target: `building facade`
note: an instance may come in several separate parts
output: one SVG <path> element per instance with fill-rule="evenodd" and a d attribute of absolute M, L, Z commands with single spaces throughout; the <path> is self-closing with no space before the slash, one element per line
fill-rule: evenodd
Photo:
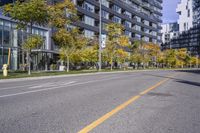
<path fill-rule="evenodd" d="M 3 15 L 2 11 L 0 11 L 0 68 L 2 68 L 3 64 L 7 64 L 8 56 L 8 50 L 10 47 L 11 51 L 11 55 L 9 69 L 13 70 L 17 70 L 23 67 L 25 67 L 26 61 L 26 53 L 22 51 L 21 47 L 23 43 L 24 40 L 28 37 L 30 32 L 30 28 L 29 27 L 25 30 L 18 30 L 16 27 L 16 22 L 10 18 Z M 50 64 L 50 61 L 53 60 L 53 53 L 55 53 L 51 44 L 51 30 L 48 28 L 36 26 L 34 26 L 32 30 L 33 35 L 34 34 L 39 35 L 43 38 L 44 42 L 43 46 L 40 48 L 34 50 L 32 55 L 32 59 L 31 68 L 34 70 L 39 69 L 44 70 L 48 68 Z M 13 3 L 16 1 L 14 0 L 0 0 L 0 5 L 2 6 L 9 3 Z"/>
<path fill-rule="evenodd" d="M 142 40 L 148 42 L 159 43 L 157 44 L 161 43 L 161 28 L 162 19 L 161 21 L 162 11 L 162 0 L 111 0 L 113 1 L 107 0 L 102 0 L 102 22 L 103 34 L 106 34 L 105 27 L 106 24 L 114 22 L 117 23 L 122 24 L 125 28 L 125 34 L 131 38 L 133 40 L 137 39 L 138 40 Z M 80 22 L 76 23 L 75 25 L 79 27 L 84 33 L 86 37 L 91 37 L 100 35 L 99 34 L 99 0 L 74 0 L 78 10 L 78 15 L 80 19 Z"/>
<path fill-rule="evenodd" d="M 179 34 L 179 26 L 177 22 L 173 23 L 165 24 L 162 24 L 162 31 L 161 29 L 162 37 L 162 42 L 165 43 L 169 43 L 172 38 L 177 38 Z"/>
<path fill-rule="evenodd" d="M 7 64 L 8 56 L 8 50 L 10 47 L 11 51 L 11 58 L 10 69 L 15 70 L 20 69 L 18 68 L 22 67 L 22 64 L 26 64 L 26 53 L 23 53 L 23 51 L 21 49 L 22 44 L 25 39 L 26 39 L 30 32 L 30 28 L 27 28 L 27 30 L 18 30 L 16 27 L 16 23 L 9 18 L 1 15 L 0 18 L 0 67 L 1 69 L 3 64 Z M 50 31 L 48 28 L 34 26 L 32 33 L 35 34 L 39 35 L 44 38 L 44 43 L 42 47 L 37 50 L 35 50 L 33 51 L 32 64 L 32 69 L 45 69 L 41 67 L 46 65 L 42 64 L 45 60 L 52 58 L 51 50 L 51 46 Z"/>
<path fill-rule="evenodd" d="M 178 10 L 179 16 L 179 21 L 178 19 L 179 27 L 179 32 L 180 32 L 179 36 L 172 39 L 168 42 L 162 44 L 162 48 L 165 49 L 173 48 L 174 49 L 187 48 L 190 54 L 193 55 L 200 55 L 200 1 L 198 0 L 182 0 L 181 3 L 180 2 L 178 6 L 179 12 Z"/>
<path fill-rule="evenodd" d="M 181 1 L 177 6 L 176 12 L 179 14 L 178 25 L 179 23 L 179 29 L 180 33 L 181 33 L 188 30 L 193 27 L 194 19 L 193 3 L 193 0 L 181 0 Z"/>
<path fill-rule="evenodd" d="M 105 28 L 105 24 L 113 22 L 118 23 L 124 25 L 125 29 L 125 34 L 130 37 L 131 40 L 142 40 L 147 42 L 151 42 L 159 44 L 161 43 L 161 28 L 162 19 L 161 21 L 162 11 L 162 0 L 106 0 L 102 0 L 102 30 L 103 34 L 106 34 Z M 22 42 L 26 39 L 30 29 L 28 27 L 26 31 L 18 30 L 16 28 L 16 23 L 8 17 L 3 16 L 0 12 L 0 69 L 2 65 L 7 63 L 8 53 L 8 49 L 11 48 L 11 60 L 10 69 L 16 70 L 21 68 L 22 64 L 26 64 L 26 55 L 21 49 Z M 73 24 L 78 27 L 79 27 L 86 37 L 90 38 L 95 36 L 99 36 L 99 6 L 99 0 L 73 0 L 77 8 L 80 21 Z M 34 70 L 45 70 L 49 69 L 51 63 L 55 64 L 57 60 L 56 59 L 57 53 L 56 48 L 53 44 L 51 37 L 52 32 L 50 28 L 34 26 L 33 33 L 40 35 L 44 38 L 44 45 L 40 48 L 33 51 L 31 68 Z M 1 0 L 0 4 L 2 5 L 14 2 L 16 0 Z M 48 0 L 49 4 L 53 4 L 63 0 Z"/>
<path fill-rule="evenodd" d="M 200 25 L 200 1 L 198 0 L 194 0 L 193 2 L 193 6 L 194 16 L 193 17 L 194 21 L 194 25 Z"/>

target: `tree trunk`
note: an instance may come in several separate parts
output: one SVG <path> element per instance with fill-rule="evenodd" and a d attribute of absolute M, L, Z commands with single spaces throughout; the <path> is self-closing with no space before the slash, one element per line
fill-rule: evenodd
<path fill-rule="evenodd" d="M 69 56 L 67 56 L 67 72 L 69 72 Z"/>
<path fill-rule="evenodd" d="M 111 72 L 113 69 L 113 59 L 111 58 L 110 64 L 111 62 Z"/>
<path fill-rule="evenodd" d="M 25 64 L 24 61 L 25 63 L 24 59 L 25 61 L 24 57 L 24 53 L 25 55 L 24 50 L 22 50 L 22 70 L 25 71 Z"/>
<path fill-rule="evenodd" d="M 24 49 L 22 49 L 22 70 L 25 71 L 25 60 L 24 56 L 25 52 L 24 54 Z M 22 33 L 22 44 L 24 41 L 24 30 Z"/>
<path fill-rule="evenodd" d="M 28 75 L 31 75 L 31 69 L 30 58 L 30 54 L 28 50 L 27 53 L 27 58 L 28 70 Z"/>

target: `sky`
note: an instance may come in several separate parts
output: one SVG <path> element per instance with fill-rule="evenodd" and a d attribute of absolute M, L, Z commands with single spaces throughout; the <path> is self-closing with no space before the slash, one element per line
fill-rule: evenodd
<path fill-rule="evenodd" d="M 178 18 L 178 14 L 176 13 L 176 9 L 177 5 L 180 0 L 163 0 L 163 23 L 176 22 Z"/>

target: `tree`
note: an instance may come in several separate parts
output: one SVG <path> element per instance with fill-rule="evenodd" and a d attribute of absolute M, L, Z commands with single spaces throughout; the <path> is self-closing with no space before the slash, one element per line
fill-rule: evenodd
<path fill-rule="evenodd" d="M 146 57 L 150 58 L 147 60 L 151 61 L 152 64 L 157 64 L 157 62 L 158 56 L 159 56 L 161 51 L 159 46 L 156 44 L 150 43 L 148 43 L 144 45 L 144 49 L 146 52 L 145 51 Z"/>
<path fill-rule="evenodd" d="M 107 43 L 106 47 L 105 51 L 106 50 L 110 65 L 111 65 L 110 69 L 112 70 L 113 68 L 113 61 L 116 56 L 116 53 L 118 49 L 123 49 L 124 51 L 124 48 L 129 46 L 129 40 L 127 36 L 124 36 L 123 31 L 123 29 L 122 25 L 121 25 L 117 23 L 111 23 L 106 26 L 106 30 L 108 34 L 107 33 L 107 38 L 106 43 Z"/>
<path fill-rule="evenodd" d="M 128 52 L 126 52 L 126 51 L 122 49 L 118 49 L 116 52 L 117 57 L 117 61 L 120 65 L 121 68 L 123 63 L 125 65 L 124 63 L 125 63 L 129 56 Z M 124 65 L 124 70 L 125 68 L 125 67 Z"/>
<path fill-rule="evenodd" d="M 164 56 L 165 60 L 164 58 L 165 64 L 168 65 L 166 66 L 170 68 L 175 66 L 176 64 L 176 50 L 172 49 L 169 49 L 164 51 L 164 54 L 165 58 Z"/>
<path fill-rule="evenodd" d="M 177 55 L 177 66 L 181 66 L 183 69 L 184 64 L 186 64 L 186 61 L 188 58 L 187 54 L 188 56 L 187 51 L 187 49 L 185 48 L 180 48 L 182 49 L 178 49 L 176 53 Z M 187 58 L 187 59 L 186 60 L 186 58 Z"/>
<path fill-rule="evenodd" d="M 48 8 L 47 4 L 45 0 L 27 0 L 23 2 L 21 2 L 18 0 L 13 4 L 8 4 L 4 6 L 4 13 L 5 15 L 9 15 L 11 18 L 17 22 L 17 28 L 22 29 L 30 27 L 30 34 L 32 34 L 33 25 L 45 26 L 48 24 L 49 20 L 50 17 Z"/>
<path fill-rule="evenodd" d="M 74 4 L 71 0 L 63 0 L 62 2 L 58 2 L 53 5 L 48 6 L 49 11 L 50 15 L 50 22 L 51 26 L 58 28 L 65 28 L 71 24 L 78 19 L 77 16 L 77 12 L 76 8 Z"/>
<path fill-rule="evenodd" d="M 45 26 L 48 24 L 50 16 L 47 4 L 45 0 L 27 0 L 23 2 L 22 2 L 19 0 L 18 0 L 13 4 L 8 4 L 3 7 L 4 13 L 5 15 L 9 15 L 11 18 L 17 22 L 17 28 L 20 29 L 28 29 L 29 33 L 28 34 L 30 35 L 24 44 L 28 44 L 26 42 L 29 42 L 30 44 L 31 40 L 33 40 L 37 38 L 34 36 L 32 36 L 33 27 L 34 25 Z M 30 62 L 28 57 L 27 59 L 27 63 L 29 63 L 29 75 L 30 73 Z M 28 56 L 31 53 L 27 53 Z M 39 44 L 34 44 L 37 45 Z M 24 47 L 26 47 L 25 45 Z"/>
<path fill-rule="evenodd" d="M 33 36 L 29 36 L 25 41 L 22 46 L 24 50 L 25 49 L 27 52 L 27 59 L 28 63 L 27 61 L 28 65 L 28 74 L 31 75 L 31 69 L 30 65 L 31 63 L 31 59 L 30 54 L 31 56 L 32 49 L 40 48 L 43 44 L 44 41 L 40 36 L 36 35 L 31 35 Z"/>
<path fill-rule="evenodd" d="M 94 48 L 96 47 L 92 46 L 89 46 L 91 47 L 88 47 L 81 51 L 81 53 L 82 61 L 86 63 L 86 64 L 90 63 L 93 67 L 98 60 L 97 56 L 98 58 L 98 50 Z"/>
<path fill-rule="evenodd" d="M 82 49 L 87 44 L 87 40 L 83 35 L 79 34 L 79 32 L 77 28 L 72 29 L 69 31 L 68 32 L 65 28 L 61 28 L 63 29 L 59 29 L 56 33 L 55 32 L 53 38 L 54 42 L 58 45 L 60 49 L 59 51 L 60 57 L 63 61 L 67 61 L 67 72 L 69 72 L 70 59 L 75 52 L 76 54 L 76 51 Z"/>

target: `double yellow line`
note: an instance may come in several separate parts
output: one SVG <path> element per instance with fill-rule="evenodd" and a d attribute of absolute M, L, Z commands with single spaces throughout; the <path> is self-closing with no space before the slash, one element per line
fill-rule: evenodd
<path fill-rule="evenodd" d="M 161 81 L 149 88 L 135 96 L 130 99 L 122 104 L 118 106 L 114 109 L 101 117 L 84 128 L 77 133 L 87 133 L 92 130 L 99 125 L 115 114 L 125 108 L 132 103 L 138 99 L 142 96 L 155 89 L 167 81 L 171 78 L 172 78 L 176 75 L 171 76 L 167 77 L 168 78 Z"/>

